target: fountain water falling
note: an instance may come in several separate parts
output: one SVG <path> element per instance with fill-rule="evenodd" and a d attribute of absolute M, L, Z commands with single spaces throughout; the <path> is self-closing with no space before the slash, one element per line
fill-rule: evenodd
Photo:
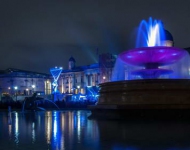
<path fill-rule="evenodd" d="M 150 17 L 148 22 L 147 22 L 144 20 L 142 20 L 139 26 L 138 31 L 136 43 L 136 48 L 143 47 L 161 46 L 165 46 L 165 44 L 164 42 L 166 38 L 165 33 L 164 26 L 163 28 L 163 23 L 159 20 L 154 20 L 151 18 Z"/>

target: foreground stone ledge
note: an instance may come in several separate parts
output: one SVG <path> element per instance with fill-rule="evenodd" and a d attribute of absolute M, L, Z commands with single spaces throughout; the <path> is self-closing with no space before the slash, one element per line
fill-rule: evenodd
<path fill-rule="evenodd" d="M 138 80 L 124 81 L 112 82 L 100 84 L 99 99 L 97 105 L 93 106 L 88 106 L 92 113 L 92 116 L 100 117 L 100 118 L 105 116 L 109 118 L 138 118 L 147 117 L 152 118 L 156 117 L 161 118 L 187 118 L 190 120 L 190 79 L 149 79 L 147 80 Z"/>

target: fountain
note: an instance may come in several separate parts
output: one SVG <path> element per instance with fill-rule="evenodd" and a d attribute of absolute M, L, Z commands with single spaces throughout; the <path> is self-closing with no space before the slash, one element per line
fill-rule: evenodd
<path fill-rule="evenodd" d="M 122 52 L 118 57 L 114 68 L 111 82 L 100 84 L 99 99 L 97 105 L 93 107 L 90 107 L 92 111 L 92 115 L 98 115 L 107 114 L 109 117 L 114 118 L 114 116 L 125 116 L 129 117 L 135 114 L 138 116 L 155 114 L 158 116 L 167 116 L 167 114 L 174 116 L 183 110 L 188 110 L 190 107 L 190 90 L 189 69 L 190 61 L 188 52 L 183 49 L 173 47 L 173 39 L 170 33 L 164 29 L 162 21 L 150 19 L 147 23 L 144 19 L 140 24 L 137 36 L 136 48 Z"/>
<path fill-rule="evenodd" d="M 26 97 L 24 101 L 23 100 L 22 111 L 23 112 L 27 111 L 25 110 L 35 111 L 39 110 L 44 111 L 48 109 L 55 109 L 59 110 L 59 107 L 51 100 L 46 99 L 39 97 L 37 97 L 37 93 L 35 93 L 30 97 Z M 50 107 L 49 105 L 50 103 Z"/>

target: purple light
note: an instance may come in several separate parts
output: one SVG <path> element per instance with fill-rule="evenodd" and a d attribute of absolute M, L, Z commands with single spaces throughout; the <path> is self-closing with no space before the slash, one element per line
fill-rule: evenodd
<path fill-rule="evenodd" d="M 158 46 L 156 47 L 148 47 L 138 48 L 123 52 L 119 56 L 122 60 L 128 64 L 139 66 L 146 66 L 146 64 L 151 63 L 155 63 L 159 65 L 157 66 L 161 66 L 170 64 L 174 63 L 184 56 L 185 52 L 185 50 L 177 48 L 171 47 Z"/>
<path fill-rule="evenodd" d="M 173 72 L 171 71 L 173 70 L 159 69 L 160 66 L 164 66 L 170 64 L 172 64 L 181 59 L 185 54 L 185 50 L 180 49 L 178 48 L 161 46 L 157 46 L 155 47 L 148 47 L 138 48 L 127 51 L 124 52 L 119 55 L 119 58 L 121 58 L 121 60 L 128 64 L 136 66 L 142 66 L 146 68 L 144 69 L 136 70 L 131 73 L 134 75 L 139 75 L 143 78 L 157 78 L 161 75 L 165 74 L 169 74 Z"/>

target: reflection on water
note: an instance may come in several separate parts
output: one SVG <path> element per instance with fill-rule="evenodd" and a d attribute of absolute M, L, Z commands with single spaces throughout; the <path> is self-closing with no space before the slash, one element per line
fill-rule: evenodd
<path fill-rule="evenodd" d="M 32 143 L 35 143 L 35 123 L 33 121 L 32 126 Z"/>
<path fill-rule="evenodd" d="M 18 118 L 18 114 L 16 111 L 15 116 L 15 121 L 14 126 L 15 124 L 14 128 L 15 126 L 15 135 L 14 133 L 15 138 L 15 142 L 18 146 L 19 140 L 19 127 Z"/>
<path fill-rule="evenodd" d="M 90 115 L 90 111 L 47 111 L 45 112 L 27 112 L 29 113 L 13 112 L 10 114 L 6 112 L 0 112 L 0 142 L 1 146 L 0 149 L 17 149 L 21 150 L 32 149 L 39 150 L 37 149 L 58 150 L 97 150 L 101 149 L 110 150 L 150 150 L 155 149 L 162 150 L 160 149 L 169 150 L 185 150 L 190 149 L 190 122 L 172 122 L 134 121 L 122 122 L 124 121 L 96 120 L 89 120 L 86 118 Z"/>
<path fill-rule="evenodd" d="M 48 145 L 49 143 L 50 145 L 51 133 L 52 128 L 51 123 L 52 121 L 51 112 L 46 112 L 45 124 L 46 132 L 46 137 L 47 141 L 46 139 Z"/>

